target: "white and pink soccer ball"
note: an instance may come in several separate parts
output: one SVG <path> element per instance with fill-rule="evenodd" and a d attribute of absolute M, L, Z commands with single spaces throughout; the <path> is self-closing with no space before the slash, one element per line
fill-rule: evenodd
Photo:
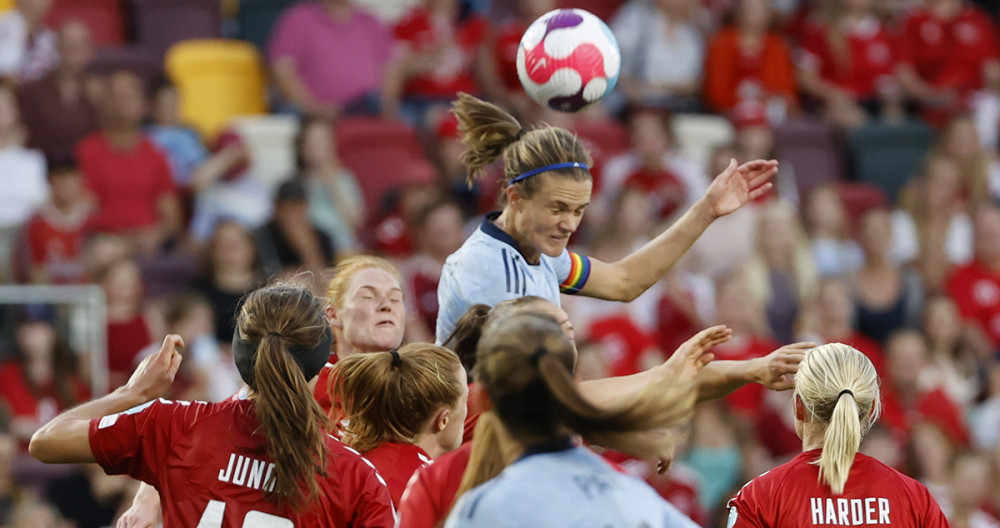
<path fill-rule="evenodd" d="M 535 101 L 552 109 L 565 112 L 576 112 L 601 99 L 613 89 L 618 79 L 621 67 L 621 55 L 616 39 L 608 26 L 598 17 L 582 9 L 557 9 L 543 15 L 530 25 L 520 41 L 516 62 L 520 80 L 526 91 Z"/>

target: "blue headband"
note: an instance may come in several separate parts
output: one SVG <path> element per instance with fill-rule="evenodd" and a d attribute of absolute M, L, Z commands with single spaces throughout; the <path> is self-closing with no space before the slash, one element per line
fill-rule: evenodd
<path fill-rule="evenodd" d="M 563 163 L 558 163 L 537 168 L 523 173 L 511 180 L 510 180 L 509 184 L 513 184 L 519 182 L 537 174 L 548 171 L 567 168 L 580 168 L 589 171 L 589 167 L 582 163 L 578 162 L 565 162 Z"/>

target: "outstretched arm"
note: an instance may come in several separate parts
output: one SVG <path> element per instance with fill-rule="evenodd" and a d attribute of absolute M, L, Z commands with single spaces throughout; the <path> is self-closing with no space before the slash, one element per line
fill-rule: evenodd
<path fill-rule="evenodd" d="M 29 446 L 30 454 L 44 463 L 93 463 L 95 459 L 90 445 L 89 432 L 91 420 L 124 411 L 147 402 L 162 395 L 172 382 L 181 362 L 181 357 L 176 348 L 183 347 L 183 340 L 177 335 L 168 335 L 159 351 L 146 358 L 137 368 L 127 383 L 110 394 L 64 412 L 39 429 L 32 437 Z"/>
<path fill-rule="evenodd" d="M 605 263 L 595 259 L 590 259 L 591 266 L 590 277 L 579 293 L 592 297 L 627 302 L 633 300 L 666 275 L 669 271 L 711 223 L 717 218 L 731 213 L 770 190 L 773 185 L 770 181 L 777 172 L 778 161 L 772 160 L 756 160 L 737 166 L 733 159 L 727 169 L 714 179 L 703 197 L 697 202 L 672 226 L 638 250 L 615 263 Z"/>
<path fill-rule="evenodd" d="M 815 343 L 801 342 L 784 346 L 763 357 L 748 360 L 734 361 L 714 361 L 701 370 L 697 378 L 699 394 L 697 400 L 702 401 L 724 397 L 748 383 L 757 383 L 771 390 L 786 390 L 793 387 L 792 377 L 795 373 L 807 350 L 816 347 Z"/>

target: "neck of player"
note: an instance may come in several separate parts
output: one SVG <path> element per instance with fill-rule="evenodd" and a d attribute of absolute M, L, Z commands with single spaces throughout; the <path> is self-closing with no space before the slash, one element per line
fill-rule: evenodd
<path fill-rule="evenodd" d="M 814 423 L 805 422 L 801 424 L 802 452 L 804 452 L 823 448 L 825 428 Z"/>
<path fill-rule="evenodd" d="M 509 207 L 505 207 L 501 214 L 494 220 L 494 224 L 511 237 L 517 242 L 519 251 L 527 262 L 534 265 L 539 264 L 541 252 L 532 246 L 525 235 L 521 234 L 516 227 L 516 212 Z"/>

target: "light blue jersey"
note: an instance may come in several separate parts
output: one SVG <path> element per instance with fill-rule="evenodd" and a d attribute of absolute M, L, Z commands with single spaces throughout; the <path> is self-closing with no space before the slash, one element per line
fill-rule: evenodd
<path fill-rule="evenodd" d="M 582 447 L 568 447 L 562 450 L 530 454 L 504 469 L 499 476 L 471 490 L 462 496 L 446 521 L 445 528 L 484 527 L 544 527 L 548 528 L 589 526 L 607 528 L 697 528 L 696 524 L 663 499 L 643 481 L 617 471 L 597 455 Z"/>
<path fill-rule="evenodd" d="M 581 289 L 589 277 L 590 263 L 588 258 L 567 250 L 555 258 L 542 254 L 537 265 L 529 264 L 520 252 L 516 241 L 492 222 L 500 213 L 495 212 L 487 215 L 475 233 L 468 238 L 459 250 L 448 257 L 443 268 L 438 288 L 439 307 L 436 326 L 436 341 L 439 345 L 451 334 L 457 321 L 472 305 L 481 304 L 493 306 L 507 300 L 530 295 L 543 297 L 560 307 L 560 292 L 574 294 Z"/>

